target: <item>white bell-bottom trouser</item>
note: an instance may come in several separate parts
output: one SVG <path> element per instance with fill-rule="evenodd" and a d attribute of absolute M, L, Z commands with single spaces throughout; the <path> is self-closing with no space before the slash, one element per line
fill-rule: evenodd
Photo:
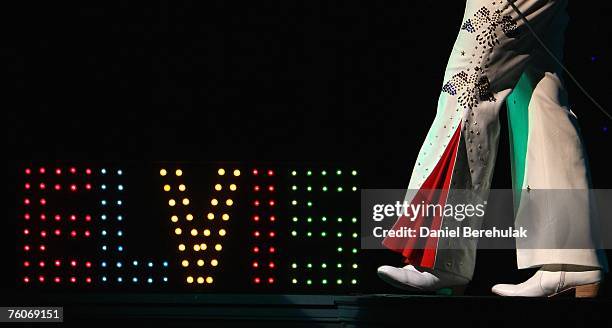
<path fill-rule="evenodd" d="M 468 0 L 462 24 L 447 65 L 435 117 L 421 148 L 412 173 L 408 189 L 466 189 L 488 194 L 497 151 L 500 127 L 499 113 L 505 102 L 507 105 L 510 133 L 513 181 L 517 207 L 516 220 L 540 220 L 550 234 L 559 229 L 567 234 L 567 222 L 571 222 L 574 234 L 589 234 L 593 216 L 588 211 L 563 218 L 564 213 L 529 218 L 519 201 L 527 190 L 567 189 L 572 190 L 590 189 L 588 165 L 575 114 L 568 109 L 566 92 L 561 77 L 561 70 L 538 43 L 531 32 L 506 0 Z M 450 272 L 471 279 L 475 265 L 476 241 L 465 240 L 456 245 L 417 252 L 402 241 L 386 239 L 383 243 L 386 247 L 403 253 L 407 263 Z M 567 0 L 515 0 L 514 3 L 526 17 L 532 27 L 558 57 L 562 58 L 564 33 L 568 20 L 566 10 Z M 517 249 L 518 268 L 536 267 L 548 264 L 563 264 L 607 268 L 607 263 L 602 251 L 594 243 L 592 248 L 570 249 L 559 248 L 541 249 Z M 441 218 L 440 228 L 454 224 L 451 219 Z M 395 226 L 410 225 L 400 217 Z M 438 239 L 436 245 L 454 241 Z"/>

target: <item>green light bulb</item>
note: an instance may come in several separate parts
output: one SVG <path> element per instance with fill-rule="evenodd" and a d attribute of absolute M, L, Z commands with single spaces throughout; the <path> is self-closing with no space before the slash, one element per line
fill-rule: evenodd
<path fill-rule="evenodd" d="M 337 170 L 336 173 L 337 175 L 341 175 L 342 173 L 342 171 L 341 170 Z"/>
<path fill-rule="evenodd" d="M 297 263 L 292 263 L 291 267 L 294 269 L 298 268 L 297 267 Z"/>
<path fill-rule="evenodd" d="M 292 279 L 292 283 L 295 284 L 297 284 L 298 280 L 297 282 L 297 279 L 293 278 L 295 279 Z"/>
<path fill-rule="evenodd" d="M 353 223 L 357 223 L 357 218 L 355 217 L 353 217 L 352 220 Z"/>
<path fill-rule="evenodd" d="M 325 217 L 323 217 L 321 218 L 322 222 L 326 222 L 327 220 L 327 218 Z"/>
<path fill-rule="evenodd" d="M 338 232 L 337 235 L 337 237 L 340 237 L 338 238 L 342 237 L 342 233 L 340 232 Z"/>
<path fill-rule="evenodd" d="M 296 191 L 297 190 L 297 186 L 295 185 L 293 185 L 292 188 L 293 191 Z"/>
<path fill-rule="evenodd" d="M 324 169 L 321 173 L 323 176 L 327 175 L 327 173 Z"/>
<path fill-rule="evenodd" d="M 340 284 L 338 285 L 342 284 L 342 280 L 340 279 L 338 279 L 337 282 L 337 284 Z"/>
<path fill-rule="evenodd" d="M 312 207 L 313 203 L 309 201 L 307 204 L 308 207 Z"/>
<path fill-rule="evenodd" d="M 328 188 L 325 186 L 323 186 L 322 188 L 322 192 L 323 190 L 324 192 L 328 191 Z"/>
<path fill-rule="evenodd" d="M 327 279 L 323 279 L 322 282 L 322 284 L 325 284 L 323 285 L 327 284 Z"/>
<path fill-rule="evenodd" d="M 311 176 L 312 175 L 312 171 L 308 170 L 307 172 L 307 176 Z"/>
<path fill-rule="evenodd" d="M 353 269 L 357 269 L 358 268 L 358 264 L 356 263 L 355 263 L 352 265 Z"/>
<path fill-rule="evenodd" d="M 307 266 L 307 268 L 312 268 L 312 263 L 308 263 Z"/>
<path fill-rule="evenodd" d="M 357 284 L 357 280 L 356 279 L 352 279 L 351 283 L 354 285 Z"/>
<path fill-rule="evenodd" d="M 297 236 L 297 232 L 295 230 L 291 232 L 292 236 Z"/>
<path fill-rule="evenodd" d="M 308 285 L 312 285 L 312 280 L 308 279 L 307 282 Z"/>
<path fill-rule="evenodd" d="M 355 186 L 353 186 L 352 189 L 352 191 L 355 191 L 353 192 L 357 191 L 357 187 Z"/>
<path fill-rule="evenodd" d="M 294 222 L 298 222 L 298 218 L 297 217 L 293 217 L 292 220 Z"/>
<path fill-rule="evenodd" d="M 326 237 L 327 233 L 326 235 L 326 232 L 321 232 L 321 237 Z"/>
<path fill-rule="evenodd" d="M 326 263 L 322 263 L 321 267 L 324 269 L 328 267 L 327 266 Z"/>
<path fill-rule="evenodd" d="M 352 173 L 353 176 L 356 176 L 357 175 L 357 171 L 355 170 L 353 170 Z"/>
<path fill-rule="evenodd" d="M 307 232 L 307 236 L 310 237 L 312 236 L 312 232 Z"/>
<path fill-rule="evenodd" d="M 338 252 L 342 252 L 343 250 L 343 248 L 342 247 L 338 247 L 337 250 Z"/>
<path fill-rule="evenodd" d="M 310 186 L 308 186 L 307 189 L 307 191 L 310 191 L 308 192 L 312 191 L 312 187 Z"/>
<path fill-rule="evenodd" d="M 353 233 L 352 236 L 353 238 L 357 238 L 358 236 L 358 234 L 357 233 Z"/>
<path fill-rule="evenodd" d="M 295 170 L 291 172 L 292 177 L 293 176 L 296 176 L 297 174 L 297 173 Z"/>
<path fill-rule="evenodd" d="M 342 192 L 343 190 L 343 188 L 342 187 L 338 187 L 337 190 L 338 192 Z"/>
<path fill-rule="evenodd" d="M 343 219 L 340 217 L 338 217 L 337 220 L 337 222 L 343 222 Z"/>
<path fill-rule="evenodd" d="M 308 223 L 311 223 L 312 221 L 312 217 L 308 217 L 307 220 Z"/>
<path fill-rule="evenodd" d="M 342 268 L 342 264 L 341 263 L 337 263 L 337 268 Z"/>
<path fill-rule="evenodd" d="M 355 253 L 353 254 L 357 253 L 357 248 L 353 248 L 352 251 L 352 253 Z"/>
<path fill-rule="evenodd" d="M 291 204 L 294 206 L 298 205 L 297 204 L 297 200 L 292 200 Z"/>

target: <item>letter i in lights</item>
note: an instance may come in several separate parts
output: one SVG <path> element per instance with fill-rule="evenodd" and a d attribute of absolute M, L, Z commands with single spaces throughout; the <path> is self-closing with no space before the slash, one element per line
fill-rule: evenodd
<path fill-rule="evenodd" d="M 253 196 L 251 200 L 251 210 L 252 237 L 253 242 L 252 249 L 252 261 L 250 265 L 253 273 L 251 278 L 254 285 L 271 285 L 276 283 L 276 272 L 277 262 L 276 258 L 277 244 L 277 234 L 276 227 L 277 216 L 276 175 L 274 169 L 258 169 L 256 168 L 251 170 L 252 180 L 251 193 Z"/>

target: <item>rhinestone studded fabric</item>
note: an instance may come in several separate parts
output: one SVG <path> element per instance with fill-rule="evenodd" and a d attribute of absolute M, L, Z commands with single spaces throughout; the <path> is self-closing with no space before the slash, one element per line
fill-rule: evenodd
<path fill-rule="evenodd" d="M 481 101 L 486 101 L 492 102 L 497 101 L 491 89 L 489 79 L 486 75 L 486 70 L 490 60 L 489 55 L 494 47 L 500 43 L 497 30 L 501 27 L 501 31 L 508 37 L 516 37 L 517 26 L 510 16 L 502 14 L 501 9 L 496 9 L 492 12 L 487 7 L 482 7 L 470 18 L 463 23 L 461 29 L 473 34 L 477 33 L 476 38 L 477 44 L 474 48 L 471 54 L 472 58 L 470 62 L 471 67 L 456 74 L 447 82 L 443 86 L 442 91 L 454 96 L 458 96 L 458 104 L 465 109 L 475 109 Z M 462 55 L 467 54 L 463 50 Z"/>

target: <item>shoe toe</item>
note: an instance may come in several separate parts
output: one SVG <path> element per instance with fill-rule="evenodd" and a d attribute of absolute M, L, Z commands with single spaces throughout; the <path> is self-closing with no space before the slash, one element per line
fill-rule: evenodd
<path fill-rule="evenodd" d="M 497 284 L 492 287 L 491 291 L 495 294 L 503 296 L 513 296 L 516 285 L 506 284 Z"/>

